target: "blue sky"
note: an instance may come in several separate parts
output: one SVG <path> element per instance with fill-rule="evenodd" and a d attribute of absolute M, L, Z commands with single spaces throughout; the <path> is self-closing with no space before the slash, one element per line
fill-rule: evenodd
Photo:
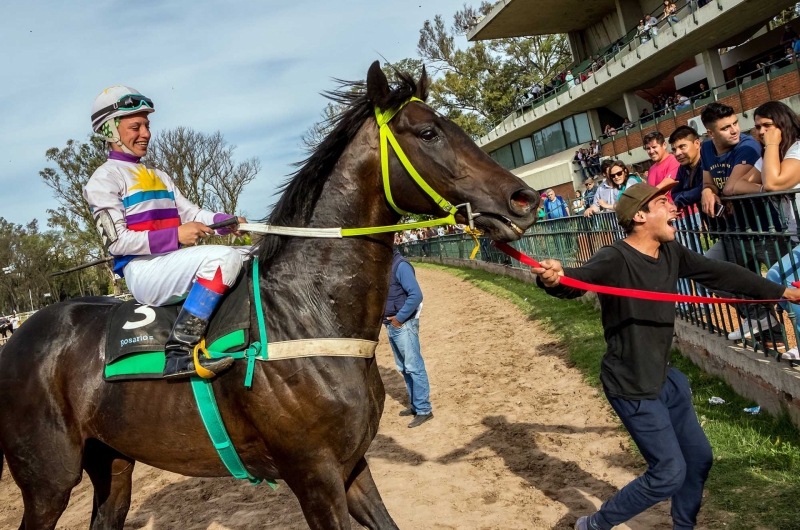
<path fill-rule="evenodd" d="M 0 217 L 21 224 L 38 217 L 41 226 L 46 225 L 46 209 L 57 205 L 50 190 L 44 184 L 38 172 L 49 165 L 44 155 L 49 147 L 63 147 L 68 139 L 85 141 L 91 132 L 89 114 L 94 97 L 107 86 L 122 84 L 132 86 L 153 99 L 157 110 L 151 117 L 153 131 L 184 125 L 205 132 L 221 131 L 230 143 L 237 145 L 236 158 L 259 157 L 263 166 L 258 178 L 245 189 L 241 205 L 251 219 L 265 216 L 277 186 L 292 170 L 291 163 L 303 158 L 299 137 L 318 117 L 326 102 L 319 92 L 335 86 L 330 78 L 363 79 L 371 62 L 383 55 L 390 61 L 416 56 L 416 45 L 423 22 L 441 13 L 448 22 L 465 0 L 282 1 L 170 1 L 140 0 L 131 3 L 107 0 L 56 2 L 6 2 L 0 26 L 4 44 L 0 105 Z"/>

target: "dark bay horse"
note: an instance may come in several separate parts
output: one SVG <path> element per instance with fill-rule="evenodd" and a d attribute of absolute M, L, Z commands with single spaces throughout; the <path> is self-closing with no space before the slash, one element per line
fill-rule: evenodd
<path fill-rule="evenodd" d="M 24 498 L 23 530 L 53 529 L 85 469 L 95 489 L 91 529 L 122 529 L 130 503 L 132 470 L 136 461 L 184 475 L 202 477 L 229 477 L 203 426 L 188 382 L 145 381 L 108 383 L 103 381 L 105 332 L 114 301 L 86 297 L 50 306 L 33 315 L 0 352 L 0 449 Z M 213 383 L 223 420 L 246 468 L 257 477 L 284 480 L 296 495 L 311 529 L 350 529 L 350 516 L 371 530 L 396 528 L 377 490 L 364 456 L 379 427 L 385 395 L 375 358 L 315 357 L 258 363 L 251 392 L 244 388 L 245 362 L 240 362 Z M 339 239 L 312 239 L 266 236 L 258 249 L 261 293 L 270 341 L 333 337 L 378 340 L 389 280 L 393 237 L 392 233 Z M 360 91 L 343 90 L 330 96 L 350 105 L 333 130 L 287 184 L 268 220 L 273 225 L 320 227 L 368 227 L 395 224 L 400 216 L 387 204 L 382 185 L 378 130 L 373 109 L 397 109 L 413 96 L 425 100 L 429 81 L 424 73 L 418 82 L 403 74 L 392 88 L 376 61 Z M 453 204 L 471 203 L 479 227 L 496 240 L 512 240 L 532 224 L 540 196 L 482 152 L 460 128 L 421 102 L 411 102 L 389 124 L 406 155 L 430 186 Z M 430 198 L 414 183 L 395 155 L 390 153 L 391 192 L 398 206 L 410 212 L 442 214 Z M 185 499 L 203 510 L 202 499 Z M 258 329 L 253 310 L 250 329 Z"/>

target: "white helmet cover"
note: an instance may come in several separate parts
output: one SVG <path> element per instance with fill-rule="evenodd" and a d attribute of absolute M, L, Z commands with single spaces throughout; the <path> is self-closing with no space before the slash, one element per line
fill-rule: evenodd
<path fill-rule="evenodd" d="M 141 94 L 134 88 L 120 85 L 107 88 L 95 98 L 91 111 L 92 127 L 95 132 L 101 134 L 110 142 L 115 143 L 128 153 L 133 154 L 120 140 L 117 126 L 121 117 L 128 115 L 144 112 L 150 113 L 154 112 L 154 106 L 152 101 Z"/>

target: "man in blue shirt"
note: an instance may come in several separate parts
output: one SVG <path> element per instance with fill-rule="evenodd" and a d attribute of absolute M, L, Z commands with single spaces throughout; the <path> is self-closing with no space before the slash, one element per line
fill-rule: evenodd
<path fill-rule="evenodd" d="M 671 196 L 676 207 L 689 210 L 684 212 L 685 216 L 697 211 L 692 207 L 700 204 L 703 187 L 703 175 L 700 163 L 701 159 L 701 141 L 696 131 L 689 126 L 680 126 L 672 133 L 669 139 L 673 153 L 680 165 L 676 177 L 677 185 L 672 189 Z"/>
<path fill-rule="evenodd" d="M 761 145 L 750 136 L 741 134 L 738 119 L 732 107 L 718 103 L 710 103 L 702 112 L 701 119 L 708 132 L 710 138 L 703 143 L 701 149 L 701 165 L 703 172 L 702 211 L 709 217 L 709 225 L 712 230 L 742 231 L 747 227 L 739 226 L 745 218 L 750 228 L 757 228 L 756 216 L 760 217 L 760 226 L 768 226 L 768 216 L 772 216 L 780 230 L 780 225 L 777 213 L 771 207 L 760 205 L 742 212 L 737 216 L 724 213 L 716 215 L 722 203 L 720 195 L 728 196 L 760 193 L 760 185 L 749 181 L 745 178 L 761 155 Z M 705 253 L 706 257 L 736 263 L 760 274 L 761 263 L 769 267 L 790 250 L 783 241 L 771 241 L 767 244 L 760 238 L 752 238 L 744 245 L 730 237 L 723 236 Z M 774 305 L 736 304 L 735 308 L 741 320 L 741 327 L 728 335 L 729 340 L 749 339 L 753 333 L 770 332 L 763 334 L 777 339 L 781 336 L 780 324 L 774 311 Z M 724 297 L 728 293 L 718 293 Z"/>
<path fill-rule="evenodd" d="M 415 416 L 408 428 L 414 428 L 433 418 L 432 407 L 429 398 L 430 387 L 424 361 L 421 355 L 419 336 L 419 316 L 422 305 L 423 295 L 415 276 L 414 267 L 400 254 L 399 249 L 395 246 L 392 265 L 389 292 L 383 321 L 385 325 L 398 370 L 403 374 L 410 400 L 410 407 L 400 412 L 401 416 Z"/>
<path fill-rule="evenodd" d="M 544 206 L 547 219 L 554 219 L 569 216 L 567 205 L 563 198 L 560 196 L 556 196 L 555 192 L 551 189 L 546 189 L 546 199 L 544 202 Z"/>

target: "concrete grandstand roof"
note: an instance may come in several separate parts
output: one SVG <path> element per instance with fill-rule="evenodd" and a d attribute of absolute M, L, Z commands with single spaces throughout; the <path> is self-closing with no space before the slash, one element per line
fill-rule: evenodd
<path fill-rule="evenodd" d="M 614 0 L 500 0 L 488 15 L 477 24 L 468 34 L 468 40 L 483 40 L 510 37 L 563 33 L 585 29 L 616 9 Z"/>

